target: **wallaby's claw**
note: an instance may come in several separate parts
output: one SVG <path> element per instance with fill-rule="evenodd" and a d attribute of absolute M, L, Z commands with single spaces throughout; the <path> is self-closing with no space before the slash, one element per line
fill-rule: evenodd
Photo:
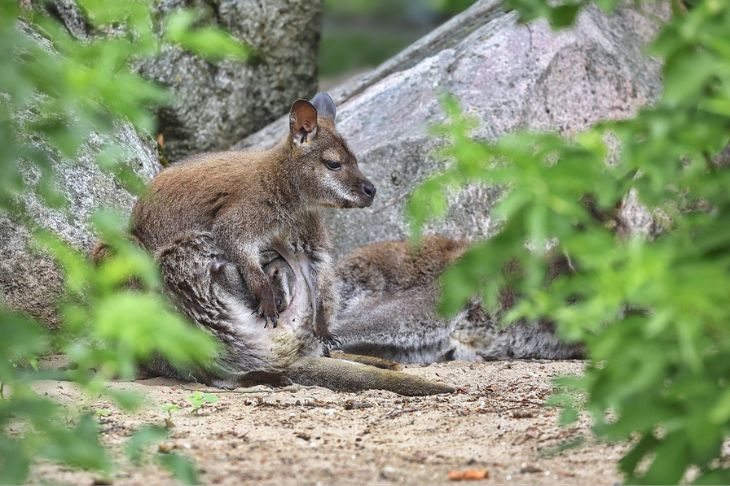
<path fill-rule="evenodd" d="M 319 336 L 315 334 L 318 340 L 324 345 L 328 348 L 340 346 L 342 344 L 340 340 L 336 338 L 333 334 L 329 333 L 323 336 Z"/>
<path fill-rule="evenodd" d="M 263 306 L 259 305 L 257 309 L 251 313 L 264 320 L 264 328 L 269 327 L 269 322 L 271 322 L 271 327 L 275 328 L 279 321 L 279 314 L 275 309 L 272 315 L 263 310 Z"/>
<path fill-rule="evenodd" d="M 275 310 L 273 314 L 267 314 L 262 308 L 260 305 L 256 313 L 259 318 L 264 318 L 264 328 L 268 327 L 270 321 L 272 325 L 272 328 L 276 328 L 278 323 L 278 319 L 279 315 Z"/>
<path fill-rule="evenodd" d="M 303 241 L 298 240 L 294 241 L 288 243 L 288 246 L 292 253 L 297 254 L 303 253 L 307 254 L 311 254 L 313 250 L 311 244 Z"/>

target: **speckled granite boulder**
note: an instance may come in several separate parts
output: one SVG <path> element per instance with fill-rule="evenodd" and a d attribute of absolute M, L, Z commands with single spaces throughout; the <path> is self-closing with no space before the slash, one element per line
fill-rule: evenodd
<path fill-rule="evenodd" d="M 96 241 L 90 226 L 90 218 L 96 210 L 103 207 L 129 211 L 135 199 L 129 192 L 97 167 L 93 160 L 94 155 L 103 142 L 99 137 L 93 137 L 75 160 L 56 160 L 57 186 L 69 203 L 66 211 L 49 209 L 36 196 L 28 195 L 24 201 L 30 215 L 40 227 L 50 230 L 77 249 L 89 250 Z M 29 229 L 18 221 L 0 216 L 0 299 L 11 308 L 25 312 L 53 326 L 57 323 L 56 302 L 62 290 L 62 274 L 53 260 L 43 252 L 32 248 Z M 149 180 L 160 168 L 157 152 L 152 143 L 139 137 L 130 126 L 123 126 L 116 132 L 116 142 L 127 151 L 126 161 L 142 179 Z M 34 176 L 33 171 L 28 171 L 27 176 L 31 181 Z"/>
<path fill-rule="evenodd" d="M 167 12 L 180 7 L 196 7 L 205 12 L 206 21 L 219 26 L 253 46 L 257 53 L 257 58 L 250 62 L 230 61 L 210 62 L 175 47 L 166 47 L 156 60 L 143 63 L 140 67 L 141 74 L 171 88 L 173 95 L 173 105 L 158 112 L 161 133 L 165 136 L 165 155 L 171 162 L 189 154 L 223 149 L 267 124 L 288 108 L 293 100 L 315 94 L 317 86 L 317 52 L 320 34 L 322 0 L 221 0 L 217 1 L 195 0 L 164 0 L 159 7 L 160 11 Z"/>
<path fill-rule="evenodd" d="M 171 88 L 174 104 L 158 111 L 159 129 L 165 140 L 164 155 L 171 163 L 189 154 L 224 149 L 266 125 L 288 109 L 293 100 L 313 95 L 317 87 L 317 57 L 323 5 L 323 0 L 161 0 L 155 6 L 162 15 L 180 8 L 194 8 L 202 13 L 201 23 L 220 27 L 253 47 L 258 55 L 251 62 L 235 61 L 209 61 L 173 46 L 166 46 L 156 59 L 144 61 L 137 67 L 145 77 Z M 83 39 L 103 34 L 92 30 L 74 0 L 55 0 L 45 3 L 40 0 L 31 0 L 47 9 L 62 22 L 75 37 Z"/>

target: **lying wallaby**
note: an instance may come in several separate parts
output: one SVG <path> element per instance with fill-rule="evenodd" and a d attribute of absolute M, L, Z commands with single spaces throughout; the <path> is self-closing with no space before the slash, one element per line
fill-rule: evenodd
<path fill-rule="evenodd" d="M 582 345 L 562 343 L 555 335 L 553 324 L 544 320 L 535 323 L 519 322 L 503 328 L 500 324 L 503 315 L 517 297 L 505 291 L 501 297 L 502 310 L 494 315 L 487 313 L 479 303 L 474 302 L 452 319 L 443 319 L 436 310 L 440 289 L 437 280 L 446 267 L 457 260 L 469 244 L 465 241 L 433 236 L 425 238 L 420 248 L 416 249 L 404 241 L 394 241 L 371 244 L 358 248 L 338 262 L 336 269 L 337 291 L 341 300 L 332 331 L 338 336 L 340 349 L 349 352 L 386 358 L 405 363 L 428 363 L 453 359 L 484 360 L 511 358 L 572 359 L 583 357 Z M 560 258 L 553 263 L 556 273 L 565 270 L 559 268 Z"/>
<path fill-rule="evenodd" d="M 318 211 L 322 207 L 347 208 L 371 206 L 376 188 L 360 171 L 355 157 L 335 129 L 336 107 L 327 93 L 319 93 L 310 101 L 298 99 L 290 109 L 290 133 L 275 147 L 266 151 L 227 152 L 198 155 L 165 169 L 152 180 L 148 192 L 138 200 L 132 212 L 131 225 L 132 235 L 151 252 L 156 252 L 187 234 L 198 231 L 210 232 L 217 246 L 237 267 L 246 288 L 251 290 L 259 316 L 276 326 L 279 319 L 273 290 L 260 264 L 261 253 L 276 240 L 294 252 L 307 254 L 309 270 L 303 272 L 313 310 L 312 322 L 317 336 L 325 342 L 333 341 L 328 326 L 336 306 L 329 238 Z"/>
<path fill-rule="evenodd" d="M 404 373 L 322 356 L 323 346 L 312 332 L 311 321 L 313 314 L 306 277 L 309 255 L 292 252 L 285 244 L 275 241 L 271 244 L 277 250 L 264 253 L 263 268 L 275 295 L 280 314 L 277 328 L 261 333 L 262 318 L 252 312 L 255 297 L 248 289 L 235 266 L 215 243 L 213 235 L 203 232 L 193 232 L 160 249 L 156 254 L 166 290 L 183 313 L 194 323 L 212 334 L 221 345 L 222 351 L 213 365 L 181 372 L 159 357 L 147 365 L 155 373 L 186 380 L 193 380 L 220 387 L 230 388 L 261 383 L 274 384 L 294 383 L 323 386 L 337 390 L 383 389 L 406 395 L 422 395 L 452 392 L 452 388 Z"/>

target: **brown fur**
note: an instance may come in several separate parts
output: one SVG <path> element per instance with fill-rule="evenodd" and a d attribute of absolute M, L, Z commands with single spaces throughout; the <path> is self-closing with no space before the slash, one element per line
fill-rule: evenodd
<path fill-rule="evenodd" d="M 277 315 L 273 291 L 261 268 L 259 260 L 262 251 L 270 249 L 273 241 L 283 241 L 296 252 L 304 252 L 311 256 L 312 281 L 310 288 L 316 308 L 315 329 L 321 339 L 331 339 L 327 326 L 335 307 L 329 237 L 317 209 L 323 207 L 349 208 L 370 206 L 376 189 L 360 171 L 355 157 L 335 129 L 334 118 L 318 117 L 314 106 L 329 96 L 319 94 L 311 103 L 304 100 L 295 101 L 290 114 L 290 133 L 280 144 L 266 151 L 224 152 L 199 155 L 164 170 L 153 179 L 147 192 L 135 205 L 132 215 L 132 234 L 149 250 L 154 252 L 183 235 L 196 231 L 210 231 L 226 256 L 237 265 L 247 287 L 252 290 L 259 305 L 259 315 L 276 324 Z M 339 170 L 333 170 L 326 165 L 332 159 L 340 164 Z"/>
<path fill-rule="evenodd" d="M 418 286 L 430 285 L 439 277 L 446 268 L 457 260 L 469 246 L 467 240 L 456 240 L 437 235 L 425 237 L 420 246 L 412 246 L 406 241 L 389 241 L 374 243 L 357 248 L 338 263 L 337 274 L 340 280 L 355 281 L 358 285 L 373 291 L 390 291 L 403 290 Z"/>
<path fill-rule="evenodd" d="M 105 243 L 101 242 L 97 242 L 90 252 L 90 258 L 93 264 L 98 265 L 113 254 L 112 248 Z"/>

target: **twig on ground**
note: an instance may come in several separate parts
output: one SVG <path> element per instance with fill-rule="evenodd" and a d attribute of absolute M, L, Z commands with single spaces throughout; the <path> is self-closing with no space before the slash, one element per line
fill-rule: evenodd
<path fill-rule="evenodd" d="M 402 414 L 415 412 L 421 410 L 417 408 L 409 408 L 407 409 L 395 409 L 390 412 L 384 416 L 384 418 L 389 419 L 393 418 Z"/>

